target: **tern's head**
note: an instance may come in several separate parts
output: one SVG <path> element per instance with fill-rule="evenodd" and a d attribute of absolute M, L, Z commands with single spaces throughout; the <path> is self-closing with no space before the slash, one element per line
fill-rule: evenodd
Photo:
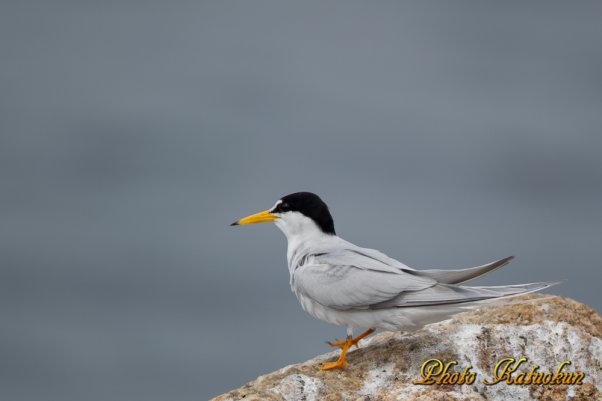
<path fill-rule="evenodd" d="M 273 221 L 284 233 L 289 238 L 295 235 L 309 234 L 315 232 L 331 235 L 335 235 L 334 222 L 327 206 L 320 197 L 312 193 L 306 192 L 299 192 L 285 196 L 278 200 L 272 208 L 262 212 L 240 219 L 231 225 L 242 225 L 255 224 Z"/>

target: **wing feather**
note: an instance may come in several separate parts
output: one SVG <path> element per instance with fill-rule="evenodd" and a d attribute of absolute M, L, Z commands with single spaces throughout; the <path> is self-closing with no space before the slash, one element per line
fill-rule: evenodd
<path fill-rule="evenodd" d="M 420 270 L 415 270 L 415 274 L 432 278 L 436 280 L 440 283 L 449 284 L 458 284 L 473 280 L 498 269 L 509 263 L 514 257 L 512 256 L 484 265 L 465 269 L 442 270 L 438 269 Z"/>
<path fill-rule="evenodd" d="M 461 303 L 477 301 L 523 294 L 541 290 L 559 283 L 557 282 L 537 282 L 533 283 L 499 286 L 481 286 L 477 287 L 459 286 L 444 284 L 440 284 L 421 290 L 403 293 L 386 301 L 377 304 L 371 305 L 371 309 L 379 309 L 397 307 L 404 307 L 434 305 Z"/>
<path fill-rule="evenodd" d="M 345 249 L 325 250 L 312 254 L 309 263 L 294 269 L 292 280 L 293 289 L 325 306 L 341 310 L 354 309 L 377 309 L 416 306 L 451 304 L 477 301 L 532 292 L 545 288 L 556 283 L 537 283 L 503 286 L 491 286 L 473 287 L 454 285 L 487 273 L 508 263 L 512 258 L 507 258 L 485 265 L 469 269 L 445 271 L 441 270 L 430 270 L 422 271 L 414 270 L 395 260 L 375 250 L 356 247 L 343 248 Z"/>
<path fill-rule="evenodd" d="M 437 283 L 434 279 L 427 277 L 422 277 L 411 274 L 398 267 L 389 265 L 378 259 L 369 256 L 355 250 L 346 249 L 322 253 L 313 256 L 313 262 L 299 267 L 294 271 L 293 287 L 322 305 L 338 309 L 367 309 L 372 305 L 390 300 L 407 291 L 417 291 L 433 286 Z"/>

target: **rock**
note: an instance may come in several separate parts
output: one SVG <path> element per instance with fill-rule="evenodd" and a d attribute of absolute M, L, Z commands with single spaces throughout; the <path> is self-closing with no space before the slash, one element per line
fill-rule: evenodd
<path fill-rule="evenodd" d="M 515 299 L 522 301 L 456 315 L 453 319 L 428 326 L 412 333 L 384 332 L 362 341 L 361 348 L 350 352 L 347 359 L 350 365 L 343 371 L 319 371 L 320 363 L 337 359 L 339 351 L 327 353 L 300 364 L 292 365 L 262 376 L 240 388 L 214 398 L 215 401 L 259 400 L 314 401 L 365 400 L 469 401 L 494 400 L 572 400 L 587 401 L 602 400 L 602 317 L 590 308 L 571 299 L 538 295 L 528 295 Z M 507 357 L 528 358 L 512 377 L 521 372 L 529 373 L 535 364 L 540 366 L 538 372 L 555 374 L 562 362 L 569 360 L 572 364 L 564 366 L 562 372 L 584 372 L 583 384 L 537 385 L 512 385 L 502 382 L 492 385 L 484 385 L 483 380 L 494 381 L 496 363 Z M 424 362 L 434 358 L 443 362 L 458 361 L 451 371 L 461 373 L 468 365 L 476 376 L 473 384 L 416 385 L 412 381 L 421 380 L 421 367 Z"/>

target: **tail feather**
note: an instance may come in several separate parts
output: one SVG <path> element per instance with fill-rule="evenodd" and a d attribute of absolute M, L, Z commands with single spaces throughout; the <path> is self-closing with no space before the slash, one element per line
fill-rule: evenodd
<path fill-rule="evenodd" d="M 412 273 L 421 276 L 425 276 L 433 279 L 442 284 L 457 284 L 464 283 L 482 276 L 500 268 L 509 263 L 515 256 L 511 256 L 491 263 L 480 266 L 470 268 L 462 269 L 442 270 L 438 269 L 418 270 L 412 271 Z"/>
<path fill-rule="evenodd" d="M 440 284 L 421 290 L 404 292 L 389 300 L 377 304 L 371 305 L 371 309 L 376 309 L 396 307 L 407 307 L 437 305 L 466 303 L 511 297 L 542 290 L 549 287 L 560 283 L 560 280 L 555 282 L 543 282 L 511 285 L 499 286 L 481 286 L 475 287 Z"/>

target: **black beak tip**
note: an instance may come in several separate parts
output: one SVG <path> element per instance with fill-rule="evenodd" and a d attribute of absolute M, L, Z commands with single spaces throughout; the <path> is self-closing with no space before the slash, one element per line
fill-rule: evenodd
<path fill-rule="evenodd" d="M 239 225 L 238 221 L 235 222 L 229 225 L 231 226 L 235 226 Z"/>

